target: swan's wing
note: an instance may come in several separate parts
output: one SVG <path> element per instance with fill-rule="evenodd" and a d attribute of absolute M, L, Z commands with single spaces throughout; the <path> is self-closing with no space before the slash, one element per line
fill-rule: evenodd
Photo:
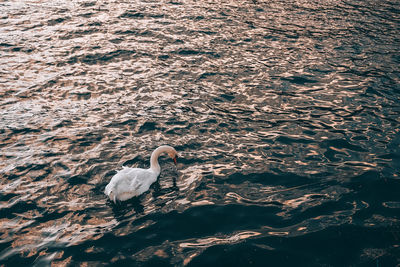
<path fill-rule="evenodd" d="M 124 193 L 129 192 L 131 185 L 132 181 L 136 180 L 137 173 L 128 168 L 125 168 L 119 171 L 114 175 L 109 183 L 106 187 L 105 190 L 105 194 L 108 195 L 111 200 L 115 202 L 118 197 L 119 196 Z"/>
<path fill-rule="evenodd" d="M 140 179 L 136 174 L 135 178 L 130 181 L 129 187 L 129 191 L 136 191 L 140 188 L 141 182 L 140 184 Z"/>
<path fill-rule="evenodd" d="M 116 174 L 120 176 L 119 181 L 119 188 L 123 191 L 130 191 L 135 187 L 131 187 L 136 184 L 140 176 L 140 170 L 136 169 L 132 169 L 126 168 L 120 171 Z"/>
<path fill-rule="evenodd" d="M 135 192 L 135 195 L 139 195 L 143 193 L 148 190 L 151 184 L 155 181 L 157 177 L 154 173 L 147 170 L 138 169 L 140 170 L 136 172 L 135 173 L 135 179 L 132 179 L 131 182 L 130 186 L 130 190 Z"/>
<path fill-rule="evenodd" d="M 120 192 L 129 193 L 134 195 L 138 195 L 142 193 L 141 189 L 149 180 L 149 173 L 147 170 L 134 168 L 125 168 L 118 173 L 120 176 L 118 186 L 118 191 Z"/>
<path fill-rule="evenodd" d="M 135 196 L 137 196 L 148 190 L 150 186 L 157 178 L 156 174 L 150 171 L 144 169 L 132 168 L 123 168 L 112 178 L 109 184 L 105 189 L 105 193 L 115 202 L 116 199 L 125 200 Z"/>

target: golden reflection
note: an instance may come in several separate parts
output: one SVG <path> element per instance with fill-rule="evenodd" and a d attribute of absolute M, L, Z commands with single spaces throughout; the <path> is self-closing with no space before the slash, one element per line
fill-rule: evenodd
<path fill-rule="evenodd" d="M 196 252 L 192 253 L 188 256 L 186 256 L 183 262 L 184 267 L 185 266 L 189 264 L 193 259 L 199 255 L 200 255 L 200 252 Z"/>
<path fill-rule="evenodd" d="M 238 242 L 242 240 L 250 238 L 256 236 L 261 235 L 261 233 L 252 231 L 244 231 L 246 232 L 241 232 L 225 238 L 221 238 L 213 237 L 209 238 L 197 239 L 196 242 L 186 242 L 180 243 L 180 247 L 184 248 L 205 247 L 206 247 L 223 244 L 230 244 Z"/>
<path fill-rule="evenodd" d="M 289 232 L 268 232 L 269 235 L 278 236 L 285 236 L 289 235 Z"/>
<path fill-rule="evenodd" d="M 211 205 L 215 204 L 214 202 L 207 200 L 202 200 L 200 201 L 192 202 L 191 205 L 194 206 L 198 206 Z"/>
<path fill-rule="evenodd" d="M 316 194 L 307 194 L 303 196 L 295 199 L 286 200 L 282 203 L 285 205 L 290 207 L 294 209 L 306 202 L 312 201 L 312 198 L 310 198 Z M 327 197 L 327 195 L 323 195 L 326 197 Z"/>
<path fill-rule="evenodd" d="M 180 170 L 181 176 L 177 181 L 177 184 L 181 191 L 182 190 L 187 190 L 192 187 L 196 185 L 196 181 L 198 181 L 202 179 L 204 173 L 212 173 L 215 175 L 223 175 L 224 171 L 235 168 L 235 164 L 233 163 L 229 163 L 225 164 L 203 164 L 201 167 L 197 166 L 189 166 L 182 170 Z"/>
<path fill-rule="evenodd" d="M 161 258 L 167 258 L 169 257 L 167 253 L 163 250 L 161 249 L 159 249 L 155 251 L 154 254 L 155 255 Z"/>
<path fill-rule="evenodd" d="M 51 262 L 51 266 L 58 267 L 63 267 L 70 266 L 72 260 L 72 256 L 67 257 L 66 259 L 59 261 L 56 259 L 56 260 Z M 61 254 L 60 258 L 62 256 Z"/>

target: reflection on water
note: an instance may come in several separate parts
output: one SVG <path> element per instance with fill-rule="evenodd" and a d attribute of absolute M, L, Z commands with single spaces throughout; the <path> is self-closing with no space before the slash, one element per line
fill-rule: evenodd
<path fill-rule="evenodd" d="M 228 265 L 264 265 L 267 260 L 273 265 L 372 265 L 393 266 L 399 263 L 399 124 L 399 5 L 390 1 L 341 1 L 337 2 L 301 1 L 170 1 L 165 2 L 147 0 L 138 2 L 94 1 L 5 1 L 0 4 L 0 158 L 0 263 L 8 266 L 25 265 L 111 264 L 202 265 L 224 262 Z M 148 167 L 150 151 L 162 144 L 170 144 L 179 151 L 181 158 L 177 169 L 165 159 L 161 159 L 162 172 L 159 180 L 145 195 L 114 206 L 103 193 L 104 187 L 122 165 Z"/>

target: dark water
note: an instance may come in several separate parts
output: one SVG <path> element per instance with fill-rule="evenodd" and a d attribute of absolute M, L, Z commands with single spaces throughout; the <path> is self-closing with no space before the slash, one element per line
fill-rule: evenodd
<path fill-rule="evenodd" d="M 395 266 L 400 264 L 400 14 L 399 1 L 278 1 L 179 1 L 0 1 L 0 265 L 13 266 L 43 265 L 70 266 L 82 265 L 161 266 L 175 265 L 204 266 Z M 104 187 L 122 165 L 148 167 L 149 154 L 160 144 L 170 144 L 179 151 L 181 158 L 177 170 L 166 157 L 160 159 L 163 169 L 159 182 L 139 198 L 115 206 L 103 194 Z"/>

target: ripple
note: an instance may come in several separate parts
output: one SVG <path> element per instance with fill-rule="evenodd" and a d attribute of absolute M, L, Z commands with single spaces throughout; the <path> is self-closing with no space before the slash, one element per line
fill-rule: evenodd
<path fill-rule="evenodd" d="M 388 0 L 379 3 L 302 1 L 288 4 L 282 1 L 193 2 L 189 0 L 180 2 L 139 1 L 135 3 L 86 1 L 80 3 L 52 1 L 39 4 L 35 2 L 3 2 L 0 24 L 0 159 L 0 261 L 7 265 L 102 265 L 106 262 L 117 265 L 214 265 L 217 261 L 230 265 L 305 265 L 396 265 L 398 261 L 399 156 L 398 51 L 398 7 Z M 107 200 L 103 192 L 106 184 L 121 166 L 149 167 L 150 152 L 161 144 L 174 145 L 181 157 L 176 169 L 164 156 L 160 160 L 163 170 L 158 181 L 143 196 L 115 205 Z"/>

